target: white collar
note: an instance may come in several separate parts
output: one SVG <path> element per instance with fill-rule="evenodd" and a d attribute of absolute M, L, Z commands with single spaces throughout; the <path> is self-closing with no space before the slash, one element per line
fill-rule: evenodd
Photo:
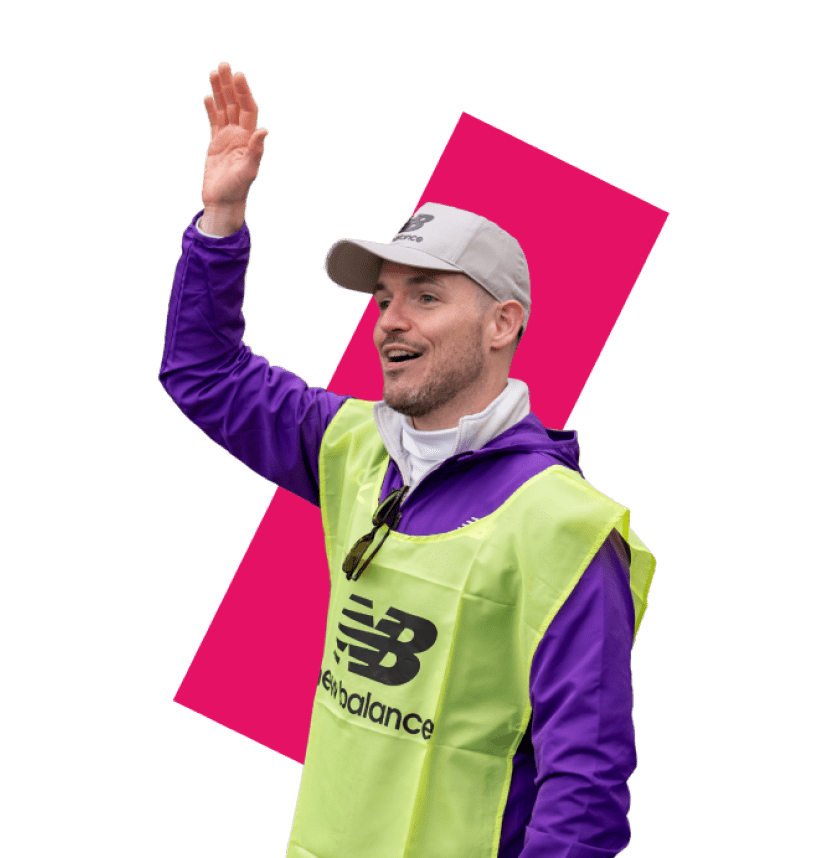
<path fill-rule="evenodd" d="M 410 419 L 392 409 L 383 401 L 375 402 L 373 410 L 376 425 L 385 447 L 390 456 L 396 463 L 406 485 L 413 470 L 413 464 L 417 457 L 432 461 L 430 467 L 420 474 L 419 481 L 450 457 L 464 452 L 478 450 L 530 413 L 529 389 L 524 382 L 509 378 L 506 387 L 482 412 L 462 417 L 457 426 L 447 430 L 427 431 L 416 430 Z M 413 480 L 412 490 L 418 484 Z"/>

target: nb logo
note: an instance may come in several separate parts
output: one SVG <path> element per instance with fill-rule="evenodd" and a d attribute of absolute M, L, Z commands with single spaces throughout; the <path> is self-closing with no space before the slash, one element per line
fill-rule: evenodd
<path fill-rule="evenodd" d="M 382 684 L 391 686 L 402 685 L 414 679 L 421 668 L 417 653 L 424 652 L 434 645 L 438 635 L 436 626 L 427 619 L 390 607 L 385 616 L 375 626 L 373 614 L 348 608 L 342 611 L 343 617 L 363 627 L 340 622 L 337 646 L 334 656 L 338 664 L 341 657 L 339 653 L 347 651 L 349 656 L 348 669 L 352 672 Z M 349 599 L 369 609 L 373 609 L 372 601 L 353 594 Z M 411 638 L 407 640 L 400 639 L 403 632 L 411 632 Z M 352 643 L 341 637 L 351 638 Z M 388 665 L 384 665 L 387 656 Z"/>
<path fill-rule="evenodd" d="M 399 234 L 406 232 L 412 232 L 422 227 L 426 223 L 433 220 L 434 216 L 427 214 L 420 214 L 409 219 L 399 231 Z"/>

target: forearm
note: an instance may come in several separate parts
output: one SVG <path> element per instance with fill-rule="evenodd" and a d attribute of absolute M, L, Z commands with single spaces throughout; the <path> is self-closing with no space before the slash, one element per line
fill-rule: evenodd
<path fill-rule="evenodd" d="M 165 347 L 160 376 L 162 384 L 183 413 L 215 441 L 261 475 L 314 503 L 318 502 L 318 452 L 322 433 L 345 399 L 316 388 L 308 388 L 303 380 L 253 354 L 242 341 L 244 322 L 241 312 L 250 238 L 246 227 L 223 239 L 202 236 L 195 226 L 198 215 L 183 236 L 183 250 L 175 275 L 169 309 Z"/>
<path fill-rule="evenodd" d="M 250 235 L 245 225 L 237 232 L 224 238 L 213 238 L 202 234 L 195 225 L 203 213 L 199 212 L 184 232 L 182 240 L 182 253 L 176 268 L 169 305 L 164 353 L 161 368 L 162 383 L 176 372 L 196 363 L 203 363 L 230 355 L 241 345 L 245 326 L 242 311 L 246 273 L 250 249 Z"/>

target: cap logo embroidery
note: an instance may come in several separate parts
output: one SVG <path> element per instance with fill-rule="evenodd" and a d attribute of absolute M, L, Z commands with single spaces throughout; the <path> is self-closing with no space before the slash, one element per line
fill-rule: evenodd
<path fill-rule="evenodd" d="M 416 215 L 409 219 L 399 231 L 399 234 L 414 231 L 422 227 L 426 223 L 434 219 L 434 215 L 424 214 Z"/>
<path fill-rule="evenodd" d="M 419 229 L 426 223 L 434 219 L 434 215 L 424 214 L 414 216 L 407 221 L 396 236 L 392 239 L 392 243 L 402 240 L 406 240 L 416 242 L 421 242 L 424 237 L 407 234 Z"/>

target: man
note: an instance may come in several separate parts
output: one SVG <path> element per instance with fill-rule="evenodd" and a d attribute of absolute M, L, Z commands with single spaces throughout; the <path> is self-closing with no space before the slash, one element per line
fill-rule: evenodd
<path fill-rule="evenodd" d="M 259 169 L 265 134 L 245 78 L 224 64 L 210 76 L 214 95 L 205 99 L 212 132 L 203 186 L 204 211 L 186 231 L 170 304 L 161 382 L 182 410 L 215 440 L 262 475 L 322 507 L 332 584 L 327 633 L 303 775 L 288 855 L 292 858 L 373 858 L 483 856 L 506 858 L 597 858 L 615 855 L 629 843 L 627 780 L 635 766 L 629 653 L 655 562 L 628 526 L 627 511 L 591 488 L 580 476 L 576 433 L 546 430 L 530 412 L 527 386 L 508 377 L 511 359 L 531 310 L 527 262 L 516 240 L 485 218 L 446 206 L 426 204 L 387 245 L 345 240 L 334 245 L 327 258 L 327 274 L 341 286 L 374 294 L 381 312 L 373 335 L 384 373 L 383 402 L 371 404 L 307 386 L 297 377 L 258 358 L 242 343 L 241 302 L 250 241 L 244 221 L 248 190 Z"/>

